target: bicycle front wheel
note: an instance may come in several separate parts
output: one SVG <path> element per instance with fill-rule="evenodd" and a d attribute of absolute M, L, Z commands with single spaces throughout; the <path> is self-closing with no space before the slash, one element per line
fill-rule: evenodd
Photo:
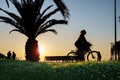
<path fill-rule="evenodd" d="M 87 57 L 87 61 L 101 61 L 101 56 L 100 52 L 96 51 L 92 51 L 88 53 Z"/>

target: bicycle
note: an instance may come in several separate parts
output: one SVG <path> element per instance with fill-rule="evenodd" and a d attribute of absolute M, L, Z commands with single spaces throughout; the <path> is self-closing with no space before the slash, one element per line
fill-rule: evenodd
<path fill-rule="evenodd" d="M 76 51 L 72 50 L 67 54 L 67 56 L 71 56 L 72 59 L 72 56 L 76 56 L 79 57 L 80 62 L 81 61 L 85 61 L 85 54 L 87 58 L 87 61 L 101 61 L 101 53 L 98 51 L 93 51 L 90 49 L 89 51 L 85 52 L 82 54 L 81 55 L 79 50 L 74 50 Z"/>

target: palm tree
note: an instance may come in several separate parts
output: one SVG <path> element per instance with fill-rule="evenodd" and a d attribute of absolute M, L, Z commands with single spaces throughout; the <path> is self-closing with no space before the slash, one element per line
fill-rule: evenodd
<path fill-rule="evenodd" d="M 1 8 L 0 9 L 0 10 L 4 12 L 8 15 L 10 16 L 8 17 L 4 16 L 0 16 L 0 22 L 3 22 L 8 23 L 15 27 L 15 29 L 11 30 L 10 33 L 14 31 L 17 31 L 25 35 L 28 39 L 25 46 L 25 51 L 26 57 L 25 55 L 26 60 L 31 61 L 39 61 L 39 57 L 38 44 L 38 40 L 37 42 L 36 37 L 40 34 L 47 32 L 49 32 L 49 31 L 54 33 L 57 34 L 57 31 L 54 29 L 49 28 L 53 26 L 53 25 L 60 24 L 67 24 L 67 22 L 66 18 L 70 17 L 69 16 L 69 13 L 67 8 L 63 2 L 61 1 L 63 0 L 53 0 L 56 4 L 57 5 L 56 9 L 53 10 L 46 14 L 46 13 L 53 5 L 48 6 L 42 13 L 41 9 L 45 0 L 9 0 L 15 7 L 17 10 L 19 14 L 20 15 L 14 14 L 16 13 L 9 12 Z M 62 14 L 64 18 L 63 20 L 51 19 L 50 17 L 53 15 L 58 12 L 59 10 Z M 6 2 L 8 6 L 8 8 L 10 4 L 9 4 L 8 0 L 6 0 Z"/>
<path fill-rule="evenodd" d="M 115 43 L 113 44 L 112 42 L 111 51 L 111 60 L 113 60 L 115 55 L 115 51 L 117 55 L 116 54 L 116 59 L 119 60 L 120 60 L 120 41 L 117 41 L 115 45 Z"/>

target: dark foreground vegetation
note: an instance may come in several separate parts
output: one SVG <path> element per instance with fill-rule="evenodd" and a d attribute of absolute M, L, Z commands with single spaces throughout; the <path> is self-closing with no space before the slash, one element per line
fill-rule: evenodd
<path fill-rule="evenodd" d="M 120 63 L 119 61 L 115 61 L 99 62 L 85 62 L 69 63 L 53 63 L 37 62 L 18 61 L 8 60 L 0 60 L 0 80 L 120 80 Z"/>

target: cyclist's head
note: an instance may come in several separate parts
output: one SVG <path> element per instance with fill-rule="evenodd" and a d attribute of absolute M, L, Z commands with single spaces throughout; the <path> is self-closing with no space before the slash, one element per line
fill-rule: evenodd
<path fill-rule="evenodd" d="M 85 30 L 81 30 L 81 34 L 85 35 L 86 33 L 86 31 Z"/>

